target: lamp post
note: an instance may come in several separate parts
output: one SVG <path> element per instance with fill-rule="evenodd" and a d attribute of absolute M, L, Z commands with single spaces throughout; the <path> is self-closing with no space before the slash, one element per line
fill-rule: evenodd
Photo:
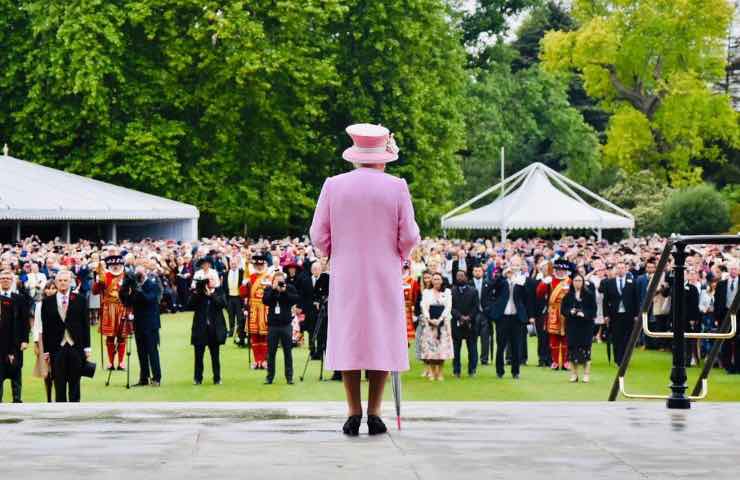
<path fill-rule="evenodd" d="M 685 330 L 686 330 L 685 305 L 685 290 L 684 283 L 686 254 L 685 249 L 687 245 L 682 242 L 677 242 L 673 253 L 674 261 L 674 282 L 672 292 L 673 320 L 673 364 L 670 377 L 671 381 L 671 395 L 667 401 L 667 408 L 672 409 L 690 409 L 690 402 L 685 393 L 687 389 Z"/>

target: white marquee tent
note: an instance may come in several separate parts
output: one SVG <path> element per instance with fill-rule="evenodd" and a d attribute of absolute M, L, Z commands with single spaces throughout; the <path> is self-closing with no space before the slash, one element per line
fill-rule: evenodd
<path fill-rule="evenodd" d="M 540 228 L 555 229 L 592 229 L 601 240 L 602 229 L 634 229 L 634 217 L 626 211 L 569 179 L 541 163 L 534 163 L 490 188 L 444 215 L 442 219 L 442 229 L 499 229 L 503 240 L 511 230 Z M 484 197 L 498 191 L 500 196 L 491 203 L 476 209 L 459 213 Z M 583 197 L 599 203 L 609 210 L 599 209 L 589 204 Z"/>
<path fill-rule="evenodd" d="M 104 230 L 105 239 L 115 241 L 120 238 L 161 238 L 192 241 L 198 237 L 199 210 L 191 205 L 121 187 L 14 158 L 8 155 L 6 147 L 0 157 L 0 227 L 4 231 L 10 229 L 12 238 L 17 241 L 23 236 L 22 229 L 27 230 L 27 234 L 35 233 L 39 226 L 51 226 L 63 240 L 69 241 L 76 239 L 81 232 L 96 228 Z"/>

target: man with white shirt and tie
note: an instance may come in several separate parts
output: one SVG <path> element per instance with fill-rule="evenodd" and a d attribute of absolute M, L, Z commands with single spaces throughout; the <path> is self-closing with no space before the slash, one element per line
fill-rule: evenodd
<path fill-rule="evenodd" d="M 740 290 L 740 279 L 738 274 L 739 270 L 737 262 L 728 265 L 726 278 L 717 283 L 714 305 L 715 320 L 719 325 L 723 321 L 736 296 Z M 740 335 L 737 335 L 732 339 L 725 341 L 722 346 L 721 358 L 721 364 L 729 374 L 740 374 Z"/>
<path fill-rule="evenodd" d="M 3 392 L 3 384 L 6 379 L 11 380 L 13 403 L 21 403 L 22 355 L 28 343 L 29 323 L 27 304 L 23 296 L 14 290 L 15 276 L 10 269 L 0 270 L 0 402 L 2 402 Z"/>
<path fill-rule="evenodd" d="M 83 364 L 90 356 L 90 332 L 87 320 L 87 308 L 85 298 L 71 291 L 70 286 L 72 278 L 71 271 L 63 270 L 56 275 L 55 282 L 58 291 L 56 295 L 45 298 L 41 306 L 42 333 L 45 358 L 50 360 L 56 395 L 56 402 L 80 402 L 80 381 Z"/>
<path fill-rule="evenodd" d="M 599 288 L 604 295 L 603 303 L 606 323 L 610 328 L 615 356 L 615 364 L 620 365 L 630 336 L 633 324 L 639 314 L 639 293 L 636 285 L 633 281 L 632 277 L 627 275 L 627 268 L 623 259 L 616 262 L 615 278 L 602 281 Z"/>

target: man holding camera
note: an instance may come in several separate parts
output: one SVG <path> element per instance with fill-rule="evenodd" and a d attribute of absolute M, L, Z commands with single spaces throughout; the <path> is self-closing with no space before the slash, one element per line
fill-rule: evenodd
<path fill-rule="evenodd" d="M 159 300 L 161 296 L 161 288 L 158 281 L 147 270 L 145 266 L 141 265 L 136 267 L 135 274 L 135 286 L 131 299 L 127 301 L 132 305 L 134 320 L 134 331 L 140 368 L 139 382 L 133 386 L 142 386 L 151 385 L 158 388 L 161 381 L 161 371 L 158 347 L 159 341 L 160 319 Z"/>
<path fill-rule="evenodd" d="M 511 372 L 514 379 L 518 379 L 520 373 L 522 325 L 526 324 L 528 320 L 526 306 L 525 277 L 522 272 L 521 257 L 512 257 L 508 266 L 504 267 L 503 274 L 494 279 L 490 293 L 492 297 L 488 305 L 489 315 L 496 323 L 496 371 L 499 378 L 504 377 L 504 352 L 507 345 L 511 346 Z"/>
<path fill-rule="evenodd" d="M 203 357 L 207 346 L 209 350 L 213 372 L 213 381 L 215 385 L 221 385 L 220 352 L 220 346 L 226 342 L 226 325 L 223 310 L 226 306 L 225 298 L 219 288 L 218 281 L 211 277 L 207 277 L 195 274 L 194 289 L 191 299 L 191 307 L 195 308 L 191 332 L 191 344 L 194 348 L 195 358 L 194 385 L 201 385 L 203 380 Z"/>
<path fill-rule="evenodd" d="M 275 363 L 278 344 L 282 346 L 284 355 L 285 375 L 288 384 L 293 384 L 292 343 L 292 308 L 299 300 L 299 296 L 295 287 L 286 283 L 283 272 L 276 272 L 273 276 L 272 285 L 265 288 L 262 302 L 269 308 L 268 321 L 268 358 L 266 384 L 272 384 L 275 376 Z"/>

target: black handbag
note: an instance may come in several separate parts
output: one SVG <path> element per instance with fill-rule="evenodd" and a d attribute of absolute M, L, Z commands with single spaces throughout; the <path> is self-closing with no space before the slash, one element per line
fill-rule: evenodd
<path fill-rule="evenodd" d="M 96 371 L 96 363 L 88 361 L 83 361 L 83 364 L 81 368 L 81 376 L 91 378 L 93 378 Z"/>
<path fill-rule="evenodd" d="M 429 313 L 430 319 L 439 319 L 444 311 L 444 305 L 430 305 L 429 309 Z M 437 340 L 441 340 L 441 334 L 444 324 L 440 323 L 437 327 Z"/>
<path fill-rule="evenodd" d="M 431 319 L 439 319 L 444 311 L 444 305 L 431 305 L 429 308 L 429 315 Z"/>

